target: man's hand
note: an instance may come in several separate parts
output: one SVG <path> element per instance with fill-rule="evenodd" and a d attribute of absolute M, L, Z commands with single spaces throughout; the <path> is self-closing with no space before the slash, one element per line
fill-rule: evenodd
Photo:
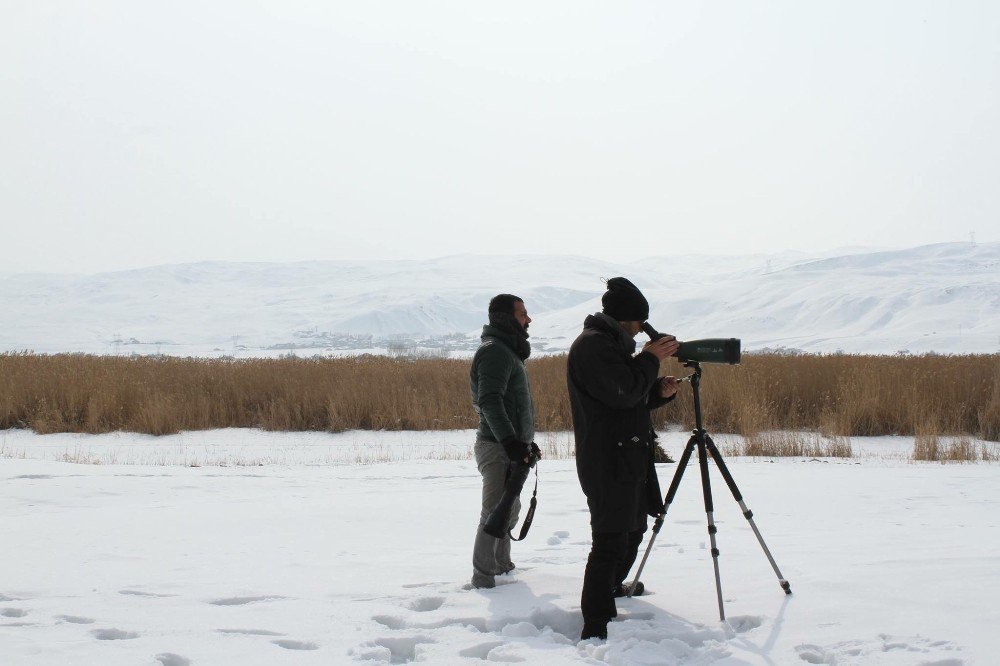
<path fill-rule="evenodd" d="M 532 442 L 530 445 L 532 453 L 536 460 L 540 460 L 542 457 L 542 453 L 540 449 L 536 443 Z"/>
<path fill-rule="evenodd" d="M 647 342 L 642 351 L 652 353 L 659 361 L 663 361 L 667 357 L 676 355 L 679 348 L 679 343 L 674 336 L 667 335 L 654 341 Z"/>
<path fill-rule="evenodd" d="M 508 457 L 513 461 L 519 461 L 528 464 L 531 451 L 528 444 L 512 437 L 504 440 L 501 443 Z"/>
<path fill-rule="evenodd" d="M 663 398 L 667 399 L 673 396 L 677 393 L 679 387 L 679 383 L 675 377 L 671 376 L 667 376 L 659 379 L 659 395 Z"/>

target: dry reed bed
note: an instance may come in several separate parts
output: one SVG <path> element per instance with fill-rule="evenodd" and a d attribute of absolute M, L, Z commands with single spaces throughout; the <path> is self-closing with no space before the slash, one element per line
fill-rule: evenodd
<path fill-rule="evenodd" d="M 469 403 L 468 360 L 408 359 L 367 356 L 344 358 L 224 360 L 163 357 L 114 357 L 73 354 L 42 355 L 0 354 L 0 428 L 31 428 L 40 433 L 132 431 L 152 434 L 225 427 L 258 427 L 271 430 L 414 430 L 472 428 L 477 424 Z M 740 366 L 705 365 L 702 383 L 703 410 L 709 430 L 754 436 L 773 430 L 813 430 L 825 436 L 923 435 L 969 435 L 992 441 L 1000 440 L 1000 355 L 913 356 L 807 355 L 745 355 Z M 537 428 L 546 431 L 568 430 L 571 426 L 565 382 L 565 355 L 529 360 L 529 372 L 538 409 Z M 659 426 L 675 423 L 694 425 L 690 388 L 683 385 L 679 399 L 655 414 Z M 663 366 L 666 373 L 683 376 L 687 371 L 671 359 Z"/>
<path fill-rule="evenodd" d="M 854 457 L 850 438 L 845 436 L 835 436 L 827 437 L 814 433 L 802 433 L 791 431 L 774 431 L 754 434 L 744 437 L 742 441 L 722 447 L 721 453 L 726 456 L 772 457 L 849 458 Z"/>
<path fill-rule="evenodd" d="M 944 442 L 937 434 L 925 432 L 916 433 L 914 444 L 913 459 L 921 461 L 935 461 L 943 463 L 956 462 L 995 462 L 1000 461 L 1000 447 L 994 444 L 980 443 L 978 446 L 967 437 L 963 436 Z"/>

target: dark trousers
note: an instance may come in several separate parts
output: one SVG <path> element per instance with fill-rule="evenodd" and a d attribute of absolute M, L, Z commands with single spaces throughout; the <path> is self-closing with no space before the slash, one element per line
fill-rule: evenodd
<path fill-rule="evenodd" d="M 639 546 L 643 540 L 644 529 L 632 532 L 593 533 L 593 541 L 586 568 L 581 599 L 581 609 L 585 623 L 591 625 L 605 625 L 617 615 L 614 598 L 614 587 L 623 583 L 636 559 Z"/>

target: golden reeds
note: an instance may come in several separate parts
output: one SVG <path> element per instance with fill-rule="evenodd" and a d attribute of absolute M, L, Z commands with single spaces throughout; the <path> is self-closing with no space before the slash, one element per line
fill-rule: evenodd
<path fill-rule="evenodd" d="M 273 430 L 441 430 L 476 427 L 469 399 L 468 360 L 387 358 L 376 356 L 231 360 L 141 356 L 40 355 L 0 353 L 0 428 L 32 428 L 41 433 L 66 431 L 95 433 L 122 430 L 156 434 L 224 427 L 257 427 Z M 701 388 L 705 425 L 714 433 L 738 433 L 750 437 L 777 430 L 820 432 L 825 438 L 878 435 L 969 435 L 992 441 L 1000 440 L 1000 355 L 910 356 L 809 355 L 795 356 L 745 354 L 741 366 L 705 365 Z M 569 430 L 572 426 L 566 388 L 566 356 L 553 356 L 529 360 L 528 371 L 537 407 L 539 431 Z M 671 423 L 693 428 L 693 410 L 689 387 L 683 385 L 680 396 L 668 407 L 654 413 L 659 428 Z M 687 371 L 672 360 L 663 365 L 666 374 L 683 375 Z"/>
<path fill-rule="evenodd" d="M 818 355 L 744 355 L 740 366 L 703 365 L 702 399 L 705 422 L 712 431 L 752 435 L 763 430 L 809 430 L 839 436 L 913 435 L 922 429 L 945 435 L 967 434 L 990 440 L 1000 439 L 1000 355 L 929 355 L 913 356 Z M 693 423 L 692 400 L 682 398 L 676 407 L 656 413 L 661 421 L 679 421 L 689 428 Z M 684 373 L 671 359 L 664 369 L 670 374 Z"/>
<path fill-rule="evenodd" d="M 723 454 L 731 456 L 792 457 L 804 457 L 819 458 L 836 457 L 851 458 L 853 453 L 850 439 L 842 436 L 825 436 L 815 433 L 805 433 L 793 431 L 769 431 L 748 435 L 741 441 L 723 447 Z"/>

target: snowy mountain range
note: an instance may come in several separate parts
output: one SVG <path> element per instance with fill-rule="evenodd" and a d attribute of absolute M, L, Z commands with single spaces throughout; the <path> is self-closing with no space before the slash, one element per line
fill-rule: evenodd
<path fill-rule="evenodd" d="M 495 293 L 510 292 L 522 296 L 534 321 L 529 329 L 536 351 L 564 351 L 580 329 L 584 316 L 600 309 L 602 279 L 624 274 L 641 288 L 651 303 L 650 322 L 680 338 L 739 337 L 745 350 L 788 349 L 816 352 L 896 353 L 901 352 L 979 353 L 1000 351 L 1000 243 L 952 243 L 886 251 L 859 248 L 819 254 L 786 253 L 733 256 L 685 255 L 649 258 L 623 265 L 573 256 L 453 256 L 424 261 L 338 261 L 271 264 L 207 262 L 86 275 L 28 274 L 0 275 L 0 350 L 11 351 L 263 356 L 293 352 L 300 355 L 381 352 L 466 353 L 475 348 L 488 301 Z"/>

